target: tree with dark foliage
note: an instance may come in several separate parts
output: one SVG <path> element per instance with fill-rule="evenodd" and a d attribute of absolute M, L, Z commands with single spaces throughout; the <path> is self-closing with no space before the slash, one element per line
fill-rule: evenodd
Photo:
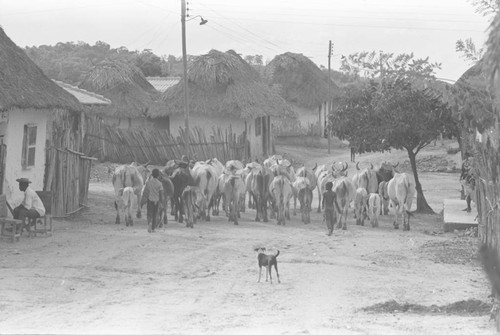
<path fill-rule="evenodd" d="M 333 134 L 342 139 L 346 139 L 356 145 L 359 153 L 374 151 L 382 152 L 391 148 L 407 151 L 416 184 L 417 196 L 417 212 L 426 213 L 433 213 L 424 196 L 421 184 L 419 180 L 416 163 L 416 155 L 425 147 L 431 143 L 441 134 L 449 135 L 452 131 L 454 123 L 449 107 L 441 99 L 438 93 L 429 89 L 421 89 L 408 78 L 394 77 L 390 76 L 378 81 L 373 80 L 349 89 L 341 100 L 340 107 L 329 116 L 329 126 Z"/>

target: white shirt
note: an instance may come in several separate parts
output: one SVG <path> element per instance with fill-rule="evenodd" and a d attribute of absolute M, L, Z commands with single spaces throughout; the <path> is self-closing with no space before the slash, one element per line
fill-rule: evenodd
<path fill-rule="evenodd" d="M 24 198 L 22 205 L 29 210 L 29 209 L 34 208 L 40 215 L 42 218 L 45 214 L 45 208 L 41 200 L 37 194 L 33 189 L 28 186 L 24 193 L 25 193 Z"/>

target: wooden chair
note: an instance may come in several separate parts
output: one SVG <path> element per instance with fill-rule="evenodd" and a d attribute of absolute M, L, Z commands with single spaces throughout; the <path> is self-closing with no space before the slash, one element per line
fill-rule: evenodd
<path fill-rule="evenodd" d="M 19 241 L 22 232 L 23 226 L 23 221 L 14 219 L 7 218 L 7 203 L 5 194 L 1 194 L 0 197 L 0 238 L 9 240 L 12 242 Z"/>
<path fill-rule="evenodd" d="M 44 216 L 34 219 L 30 219 L 26 228 L 28 232 L 28 236 L 35 236 L 38 234 L 52 235 L 53 231 L 52 218 L 51 211 L 52 199 L 52 195 L 51 191 L 35 191 L 40 198 L 45 208 L 46 212 Z"/>

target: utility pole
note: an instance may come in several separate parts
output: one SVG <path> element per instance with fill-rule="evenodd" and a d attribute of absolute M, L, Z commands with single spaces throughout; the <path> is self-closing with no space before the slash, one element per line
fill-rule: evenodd
<path fill-rule="evenodd" d="M 189 116 L 189 109 L 188 88 L 187 65 L 186 39 L 186 4 L 185 0 L 181 0 L 181 13 L 182 35 L 182 47 L 183 59 L 184 93 L 185 115 L 185 153 L 188 158 L 191 159 L 190 154 L 190 139 Z"/>
<path fill-rule="evenodd" d="M 329 41 L 328 60 L 328 104 L 327 102 L 328 108 L 328 116 L 332 111 L 332 107 L 331 86 L 331 58 L 333 49 L 333 45 L 331 40 Z M 331 132 L 329 128 L 328 129 L 327 135 L 328 137 L 328 154 L 332 153 L 331 152 Z M 328 126 L 327 119 L 327 117 L 325 117 L 325 126 Z"/>

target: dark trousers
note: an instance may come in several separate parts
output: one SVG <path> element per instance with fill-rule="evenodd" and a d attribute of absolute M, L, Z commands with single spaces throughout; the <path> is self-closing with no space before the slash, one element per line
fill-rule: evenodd
<path fill-rule="evenodd" d="M 147 203 L 147 216 L 148 224 L 151 223 L 152 223 L 152 230 L 155 230 L 157 225 L 157 214 L 158 212 L 159 202 L 155 202 L 148 200 Z"/>
<path fill-rule="evenodd" d="M 27 208 L 22 205 L 20 205 L 13 209 L 13 218 L 16 219 L 23 220 L 26 218 L 31 219 L 35 219 L 40 217 L 40 214 L 34 209 L 33 208 L 28 210 Z"/>
<path fill-rule="evenodd" d="M 336 220 L 336 213 L 334 208 L 325 208 L 325 219 L 326 223 L 329 233 L 330 233 L 333 231 Z"/>

